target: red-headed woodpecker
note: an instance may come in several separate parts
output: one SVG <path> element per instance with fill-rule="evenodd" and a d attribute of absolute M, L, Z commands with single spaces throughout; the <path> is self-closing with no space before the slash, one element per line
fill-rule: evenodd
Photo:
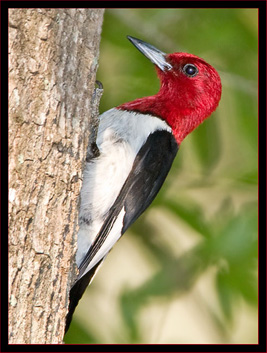
<path fill-rule="evenodd" d="M 76 260 L 79 271 L 78 277 L 70 293 L 69 311 L 66 323 L 66 332 L 69 326 L 73 313 L 78 302 L 94 275 L 97 269 L 114 245 L 128 228 L 145 210 L 151 203 L 160 189 L 170 169 L 179 147 L 184 138 L 215 110 L 221 97 L 221 80 L 215 69 L 199 57 L 185 53 L 166 54 L 144 41 L 128 36 L 131 43 L 155 65 L 160 82 L 160 89 L 157 94 L 132 101 L 111 109 L 101 115 L 96 143 L 99 151 L 97 155 L 86 163 L 80 201 L 78 243 Z"/>

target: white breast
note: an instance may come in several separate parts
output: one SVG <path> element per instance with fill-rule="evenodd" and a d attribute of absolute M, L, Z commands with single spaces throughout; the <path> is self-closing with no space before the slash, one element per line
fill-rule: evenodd
<path fill-rule="evenodd" d="M 80 228 L 78 234 L 78 249 L 76 257 L 77 266 L 79 266 L 103 224 L 105 216 L 116 199 L 125 181 L 131 170 L 135 158 L 138 152 L 147 139 L 150 134 L 157 130 L 164 130 L 171 131 L 170 127 L 161 119 L 148 115 L 124 111 L 113 108 L 101 115 L 97 139 L 97 144 L 100 152 L 100 156 L 87 163 L 84 172 L 81 193 L 81 202 L 80 206 L 79 219 L 87 220 L 87 222 L 80 221 Z M 87 271 L 104 256 L 109 251 L 120 236 L 120 232 L 121 228 L 116 226 L 113 232 L 111 232 L 94 260 L 90 265 Z M 122 220 L 120 219 L 117 223 L 122 225 Z"/>

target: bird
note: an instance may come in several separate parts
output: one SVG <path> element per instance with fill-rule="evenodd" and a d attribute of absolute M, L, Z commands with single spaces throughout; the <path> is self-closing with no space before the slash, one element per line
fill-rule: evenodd
<path fill-rule="evenodd" d="M 77 243 L 76 263 L 79 271 L 77 278 L 70 291 L 68 313 L 66 317 L 65 333 L 67 332 L 75 309 L 85 290 L 92 280 L 100 266 L 112 248 L 125 232 L 147 208 L 155 198 L 166 178 L 182 141 L 191 132 L 203 122 L 218 106 L 221 96 L 222 87 L 219 74 L 213 67 L 201 58 L 192 54 L 179 52 L 167 54 L 146 42 L 131 36 L 127 36 L 130 42 L 147 58 L 154 64 L 160 83 L 159 91 L 154 95 L 136 99 L 108 110 L 99 116 L 99 125 L 95 146 L 95 154 L 86 163 L 83 175 L 83 181 L 80 194 L 79 227 Z"/>

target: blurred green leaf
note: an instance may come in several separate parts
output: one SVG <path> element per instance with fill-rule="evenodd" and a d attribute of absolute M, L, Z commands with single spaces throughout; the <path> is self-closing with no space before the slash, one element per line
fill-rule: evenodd
<path fill-rule="evenodd" d="M 67 344 L 71 343 L 74 344 L 82 344 L 95 343 L 99 343 L 96 337 L 88 332 L 85 328 L 74 319 L 72 322 L 68 332 L 67 333 L 64 337 L 64 343 Z"/>
<path fill-rule="evenodd" d="M 194 133 L 194 137 L 193 140 L 195 152 L 197 154 L 199 163 L 202 167 L 203 177 L 210 173 L 211 170 L 216 166 L 220 159 L 220 148 L 221 144 L 220 137 L 220 131 L 218 130 L 218 126 L 216 120 L 216 112 L 210 118 L 198 127 Z"/>
<path fill-rule="evenodd" d="M 178 258 L 170 258 L 164 263 L 162 263 L 162 268 L 144 284 L 133 290 L 128 290 L 124 289 L 120 299 L 121 312 L 126 326 L 129 330 L 130 336 L 134 343 L 139 338 L 140 334 L 137 323 L 138 316 L 143 306 L 153 298 L 165 298 L 174 295 L 181 295 L 190 290 L 199 276 L 206 268 L 209 262 L 208 258 L 203 258 L 202 247 L 198 246 Z"/>
<path fill-rule="evenodd" d="M 217 285 L 219 298 L 222 309 L 225 316 L 228 320 L 232 320 L 232 310 L 233 290 L 231 284 L 230 282 L 229 284 L 229 276 L 223 272 L 219 272 L 217 276 Z"/>
<path fill-rule="evenodd" d="M 248 260 L 248 262 L 233 266 L 229 266 L 229 269 L 226 271 L 219 272 L 217 276 L 217 281 L 218 293 L 221 305 L 223 311 L 225 316 L 230 320 L 232 319 L 232 310 L 236 303 L 239 298 L 242 297 L 250 304 L 256 306 L 258 303 L 257 284 L 256 267 L 256 263 Z"/>
<path fill-rule="evenodd" d="M 250 204 L 249 207 L 245 207 L 240 213 L 231 219 L 221 231 L 218 237 L 213 239 L 210 245 L 210 251 L 218 258 L 223 257 L 232 264 L 237 263 L 248 260 L 248 258 L 257 258 L 257 222 L 258 218 L 257 211 L 257 206 L 252 207 Z"/>
<path fill-rule="evenodd" d="M 188 201 L 183 203 L 179 203 L 178 200 L 171 200 L 169 199 L 165 201 L 165 206 L 166 206 L 168 210 L 172 211 L 177 217 L 179 217 L 195 230 L 205 237 L 211 237 L 212 233 L 212 229 L 211 229 L 209 224 L 206 222 L 205 217 L 203 213 L 203 209 L 198 205 L 196 204 L 192 204 L 192 203 L 188 205 Z"/>

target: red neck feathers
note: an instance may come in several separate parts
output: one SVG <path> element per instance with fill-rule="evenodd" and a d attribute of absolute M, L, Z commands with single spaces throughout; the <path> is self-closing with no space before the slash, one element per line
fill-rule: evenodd
<path fill-rule="evenodd" d="M 172 69 L 167 71 L 163 71 L 157 68 L 157 73 L 159 77 L 161 85 L 159 91 L 156 95 L 142 98 L 121 105 L 117 108 L 120 109 L 154 115 L 164 120 L 169 124 L 179 145 L 184 138 L 210 115 L 216 108 L 219 102 L 221 95 L 221 84 L 219 75 L 214 68 L 201 59 L 193 55 L 184 53 L 174 53 L 166 56 L 168 62 L 172 65 Z M 197 74 L 191 76 L 187 75 L 188 65 L 192 65 L 197 68 Z"/>

